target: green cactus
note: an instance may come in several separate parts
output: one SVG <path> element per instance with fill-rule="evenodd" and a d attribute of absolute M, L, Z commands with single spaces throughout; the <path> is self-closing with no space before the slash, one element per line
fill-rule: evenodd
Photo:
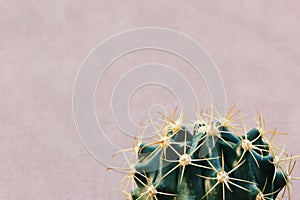
<path fill-rule="evenodd" d="M 283 196 L 286 190 L 290 193 L 290 188 L 292 179 L 291 174 L 297 162 L 292 160 L 299 156 L 289 156 L 285 154 L 284 150 L 277 156 L 278 148 L 276 145 L 275 138 L 277 134 L 284 134 L 275 130 L 271 131 L 265 129 L 264 120 L 258 115 L 257 122 L 258 126 L 248 131 L 243 123 L 242 128 L 236 124 L 238 111 L 234 111 L 234 105 L 225 117 L 221 117 L 216 111 L 215 117 L 213 112 L 205 114 L 204 116 L 200 113 L 197 120 L 193 125 L 193 133 L 189 132 L 184 124 L 182 115 L 176 120 L 174 119 L 175 113 L 170 116 L 163 116 L 164 122 L 163 126 L 158 130 L 158 137 L 156 141 L 144 145 L 141 141 L 141 137 L 136 142 L 132 152 L 137 156 L 136 161 L 133 160 L 129 168 L 124 169 L 129 172 L 122 182 L 127 179 L 130 182 L 124 183 L 125 187 L 132 185 L 133 191 L 129 192 L 124 187 L 123 190 L 127 200 L 199 200 L 204 199 L 209 200 L 228 199 L 232 200 L 236 199 L 255 200 L 276 199 L 282 189 L 284 189 Z M 285 171 L 281 165 L 286 162 L 289 170 Z M 240 129 L 244 133 L 240 135 L 237 133 Z M 285 157 L 281 158 L 283 154 Z"/>

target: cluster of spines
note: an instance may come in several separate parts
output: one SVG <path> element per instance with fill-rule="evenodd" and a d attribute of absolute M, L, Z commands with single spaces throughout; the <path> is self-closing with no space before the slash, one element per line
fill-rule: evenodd
<path fill-rule="evenodd" d="M 266 129 L 265 120 L 257 113 L 257 127 L 248 131 L 242 117 L 236 117 L 240 112 L 235 110 L 233 105 L 226 116 L 221 116 L 218 111 L 197 114 L 197 119 L 193 126 L 193 134 L 189 133 L 183 121 L 184 117 L 182 113 L 175 119 L 176 110 L 169 116 L 163 115 L 163 126 L 152 121 L 151 125 L 155 128 L 157 135 L 155 141 L 146 144 L 142 143 L 143 133 L 146 129 L 141 125 L 142 129 L 138 137 L 134 139 L 134 144 L 132 148 L 119 151 L 124 154 L 128 167 L 120 168 L 109 168 L 129 172 L 121 181 L 120 186 L 126 200 L 189 199 L 215 199 L 219 198 L 226 199 L 234 199 L 238 195 L 239 199 L 243 197 L 255 198 L 256 200 L 275 199 L 281 190 L 283 191 L 279 198 L 283 198 L 287 192 L 287 199 L 291 199 L 291 181 L 297 179 L 291 175 L 295 167 L 297 156 L 288 156 L 283 147 L 277 155 L 279 149 L 276 144 L 276 135 L 284 133 Z M 263 170 L 272 171 L 272 176 L 264 175 Z M 287 163 L 287 170 L 283 170 L 282 163 Z M 131 159 L 125 152 L 132 152 Z M 242 127 L 236 122 L 242 121 Z M 240 130 L 244 133 L 239 134 Z"/>

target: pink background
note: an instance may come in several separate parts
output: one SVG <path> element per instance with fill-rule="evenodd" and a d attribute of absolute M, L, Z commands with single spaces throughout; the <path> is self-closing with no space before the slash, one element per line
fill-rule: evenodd
<path fill-rule="evenodd" d="M 264 115 L 270 128 L 275 127 L 290 134 L 287 140 L 287 150 L 294 154 L 300 153 L 299 137 L 300 93 L 300 73 L 299 69 L 300 59 L 300 1 L 261 1 L 257 0 L 249 2 L 235 1 L 164 1 L 83 1 L 79 0 L 35 1 L 30 0 L 22 1 L 1 1 L 0 12 L 0 125 L 1 129 L 0 148 L 0 199 L 120 199 L 117 186 L 122 174 L 105 171 L 105 167 L 91 157 L 79 140 L 72 117 L 72 90 L 75 77 L 81 63 L 91 50 L 99 43 L 112 35 L 131 28 L 150 26 L 170 28 L 184 33 L 192 37 L 204 46 L 219 68 L 225 84 L 229 105 L 236 103 L 243 112 L 249 116 L 254 116 L 256 108 Z M 146 52 L 138 52 L 115 63 L 105 77 L 107 88 L 97 91 L 97 110 L 101 120 L 105 120 L 106 128 L 113 133 L 110 137 L 119 138 L 120 134 L 114 126 L 110 115 L 105 116 L 101 115 L 102 111 L 109 111 L 108 103 L 104 102 L 117 79 L 127 67 L 151 61 L 162 62 L 178 69 L 195 84 L 197 80 L 188 66 L 184 66 L 179 59 L 164 53 Z M 134 120 L 138 121 L 143 115 L 146 106 L 143 95 L 137 95 L 131 113 Z M 162 98 L 167 93 L 159 88 L 153 87 L 143 91 L 145 95 L 155 93 L 153 102 L 174 103 L 174 99 Z M 299 188 L 300 182 L 294 182 L 294 193 L 296 197 L 300 195 Z M 205 91 L 198 79 L 199 96 L 205 96 Z M 207 108 L 207 102 L 203 99 L 202 107 Z M 299 166 L 294 173 L 300 175 Z M 101 92 L 105 92 L 105 98 L 101 98 Z"/>

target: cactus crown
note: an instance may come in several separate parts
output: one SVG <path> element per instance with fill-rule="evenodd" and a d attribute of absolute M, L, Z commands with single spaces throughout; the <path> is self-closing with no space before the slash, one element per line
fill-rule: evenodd
<path fill-rule="evenodd" d="M 157 138 L 153 142 L 142 144 L 142 135 L 135 139 L 133 148 L 121 151 L 127 160 L 128 168 L 109 168 L 122 170 L 128 172 L 121 182 L 122 190 L 127 200 L 183 200 L 244 199 L 267 200 L 276 199 L 282 189 L 281 198 L 287 195 L 290 200 L 292 180 L 299 179 L 291 176 L 295 167 L 298 156 L 289 156 L 284 149 L 280 150 L 276 144 L 276 138 L 277 134 L 286 135 L 284 133 L 266 129 L 265 120 L 257 113 L 257 127 L 248 131 L 242 117 L 237 117 L 240 111 L 235 111 L 235 105 L 229 109 L 228 114 L 223 117 L 217 111 L 204 114 L 201 112 L 192 126 L 192 134 L 184 124 L 182 114 L 175 120 L 176 109 L 172 115 L 168 116 L 163 115 L 163 125 L 157 129 L 157 123 L 151 122 L 157 132 Z M 133 153 L 129 160 L 126 152 Z M 242 127 L 237 123 L 242 120 Z M 242 130 L 242 134 L 237 133 Z M 130 192 L 127 187 L 131 187 Z"/>

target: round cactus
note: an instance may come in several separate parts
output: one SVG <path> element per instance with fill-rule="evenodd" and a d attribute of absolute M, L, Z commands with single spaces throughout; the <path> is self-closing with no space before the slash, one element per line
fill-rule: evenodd
<path fill-rule="evenodd" d="M 129 172 L 122 181 L 124 194 L 128 200 L 194 200 L 237 199 L 254 200 L 276 199 L 281 190 L 283 190 L 281 197 L 287 192 L 290 199 L 291 180 L 296 179 L 291 174 L 295 166 L 297 156 L 290 156 L 283 150 L 279 152 L 275 140 L 277 134 L 285 134 L 281 132 L 266 130 L 264 121 L 260 115 L 257 116 L 257 127 L 248 130 L 242 118 L 236 117 L 239 111 L 234 111 L 234 105 L 224 118 L 218 112 L 202 113 L 198 114 L 191 131 L 184 124 L 182 114 L 175 120 L 175 112 L 169 116 L 163 115 L 164 124 L 157 131 L 158 138 L 154 141 L 145 144 L 141 142 L 141 137 L 135 139 L 134 146 L 130 151 L 134 154 L 133 161 L 128 160 L 129 167 L 120 169 Z M 238 119 L 243 122 L 241 127 L 237 123 Z M 287 164 L 287 170 L 281 165 Z M 126 188 L 132 187 L 131 192 Z"/>

